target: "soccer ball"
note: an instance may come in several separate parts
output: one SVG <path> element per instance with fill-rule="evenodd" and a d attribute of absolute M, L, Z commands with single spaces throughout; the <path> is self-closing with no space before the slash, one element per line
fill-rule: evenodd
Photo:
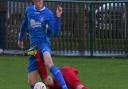
<path fill-rule="evenodd" d="M 34 87 L 34 89 L 47 89 L 45 84 L 41 82 L 37 82 Z"/>

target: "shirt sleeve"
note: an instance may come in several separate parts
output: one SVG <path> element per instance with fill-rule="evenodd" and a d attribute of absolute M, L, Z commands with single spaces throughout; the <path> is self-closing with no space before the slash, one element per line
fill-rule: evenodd
<path fill-rule="evenodd" d="M 60 30 L 60 17 L 56 17 L 55 23 L 55 27 L 54 36 L 57 37 L 59 36 Z"/>
<path fill-rule="evenodd" d="M 58 37 L 60 32 L 60 17 L 56 17 L 56 19 L 51 11 L 49 18 L 49 22 L 50 32 L 52 32 L 54 35 L 54 37 Z"/>
<path fill-rule="evenodd" d="M 20 27 L 19 38 L 20 41 L 23 41 L 24 37 L 24 32 L 25 34 L 28 23 L 27 15 L 27 11 L 25 11 L 25 14 L 22 22 Z"/>

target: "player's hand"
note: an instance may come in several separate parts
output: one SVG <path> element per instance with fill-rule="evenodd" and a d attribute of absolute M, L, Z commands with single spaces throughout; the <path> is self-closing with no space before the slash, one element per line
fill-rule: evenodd
<path fill-rule="evenodd" d="M 58 5 L 56 9 L 56 15 L 57 17 L 61 17 L 61 16 L 63 12 L 63 11 L 62 7 Z"/>
<path fill-rule="evenodd" d="M 18 47 L 22 49 L 23 47 L 23 41 L 19 41 L 18 39 Z"/>

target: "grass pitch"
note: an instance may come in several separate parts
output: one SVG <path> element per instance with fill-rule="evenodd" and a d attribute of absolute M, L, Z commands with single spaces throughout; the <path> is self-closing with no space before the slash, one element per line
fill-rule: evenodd
<path fill-rule="evenodd" d="M 60 67 L 60 66 L 69 65 L 76 68 L 79 72 L 79 75 L 78 75 L 82 83 L 87 86 L 91 89 L 128 89 L 128 59 L 117 58 L 111 59 L 113 58 L 93 58 L 75 57 L 53 57 L 53 60 L 55 64 L 56 65 Z M 30 89 L 28 85 L 27 84 L 27 57 L 17 56 L 0 56 L 0 89 Z"/>

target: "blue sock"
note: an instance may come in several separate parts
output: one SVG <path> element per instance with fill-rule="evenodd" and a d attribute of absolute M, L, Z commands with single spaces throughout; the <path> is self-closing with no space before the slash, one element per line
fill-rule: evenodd
<path fill-rule="evenodd" d="M 31 89 L 34 89 L 34 86 L 31 86 Z"/>
<path fill-rule="evenodd" d="M 50 69 L 51 72 L 60 85 L 62 88 L 63 89 L 68 89 L 68 88 L 62 75 L 60 71 L 56 66 L 52 66 Z"/>

